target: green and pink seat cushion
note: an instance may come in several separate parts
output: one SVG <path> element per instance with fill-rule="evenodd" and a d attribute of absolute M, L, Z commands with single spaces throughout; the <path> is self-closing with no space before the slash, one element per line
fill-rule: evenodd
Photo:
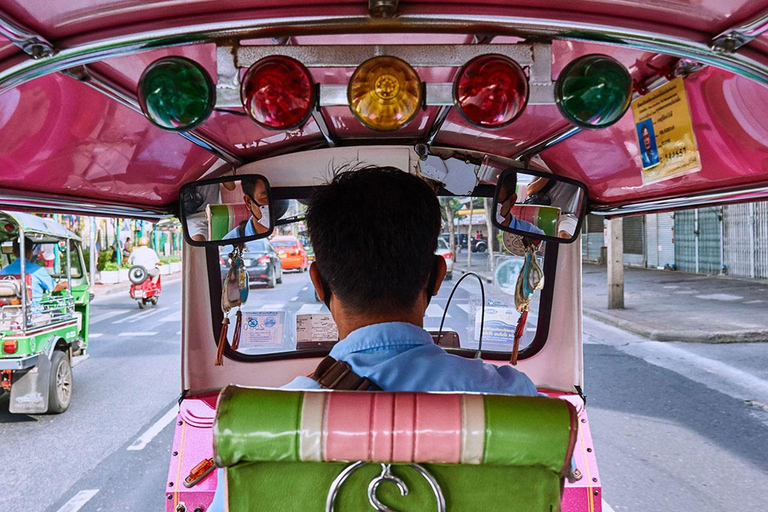
<path fill-rule="evenodd" d="M 209 230 L 209 240 L 220 240 L 241 223 L 249 218 L 250 214 L 243 202 L 235 204 L 209 204 L 206 208 Z"/>
<path fill-rule="evenodd" d="M 255 389 L 229 386 L 220 395 L 214 427 L 214 452 L 217 465 L 226 468 L 225 499 L 229 512 L 252 511 L 325 510 L 330 489 L 336 486 L 335 512 L 371 511 L 368 489 L 382 472 L 382 464 L 392 464 L 392 473 L 403 480 L 410 492 L 403 497 L 395 484 L 382 485 L 374 492 L 379 500 L 399 512 L 437 510 L 436 494 L 428 479 L 434 479 L 449 511 L 559 511 L 563 480 L 568 471 L 577 432 L 576 412 L 572 405 L 560 399 L 469 394 L 361 392 L 307 392 Z M 351 472 L 342 483 L 334 482 L 353 461 L 371 462 Z M 429 476 L 424 478 L 412 465 L 417 463 Z"/>

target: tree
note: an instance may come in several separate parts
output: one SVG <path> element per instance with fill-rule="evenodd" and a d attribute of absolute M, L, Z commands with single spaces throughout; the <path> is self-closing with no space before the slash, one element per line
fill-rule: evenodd
<path fill-rule="evenodd" d="M 486 224 L 488 236 L 487 244 L 488 250 L 488 267 L 492 275 L 494 272 L 494 241 L 495 237 L 494 234 L 494 227 L 492 223 L 492 215 L 494 214 L 492 211 L 493 202 L 491 198 L 483 198 L 484 205 L 484 209 L 486 213 Z"/>
<path fill-rule="evenodd" d="M 449 233 L 449 249 L 455 256 L 456 252 L 456 246 L 454 220 L 456 214 L 461 208 L 461 204 L 457 198 L 453 197 L 441 197 L 439 198 L 442 208 L 442 213 L 444 224 L 447 228 Z"/>

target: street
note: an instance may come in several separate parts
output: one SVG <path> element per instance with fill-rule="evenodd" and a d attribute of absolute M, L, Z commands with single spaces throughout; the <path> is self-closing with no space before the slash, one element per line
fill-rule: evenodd
<path fill-rule="evenodd" d="M 653 342 L 585 317 L 585 390 L 606 505 L 617 512 L 757 510 L 764 499 L 763 492 L 768 486 L 768 347 L 761 343 L 715 344 Z M 0 398 L 0 459 L 5 462 L 0 511 L 94 512 L 99 510 L 162 511 L 176 402 L 180 391 L 180 281 L 166 285 L 157 307 L 142 311 L 123 293 L 96 298 L 91 311 L 92 336 L 89 360 L 74 368 L 75 391 L 69 411 L 57 416 L 9 415 L 7 394 Z M 314 301 L 308 274 L 285 274 L 284 283 L 273 289 L 252 289 L 250 300 L 264 309 L 320 312 L 325 306 Z M 477 283 L 469 279 L 463 282 L 447 312 L 446 325 L 463 335 L 470 329 L 468 318 L 478 294 Z M 427 311 L 426 327 L 437 329 L 451 288 L 461 274 L 456 273 L 453 281 L 445 283 Z"/>

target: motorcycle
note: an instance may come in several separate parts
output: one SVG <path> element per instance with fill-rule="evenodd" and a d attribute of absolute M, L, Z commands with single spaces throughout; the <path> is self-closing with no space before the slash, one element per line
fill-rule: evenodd
<path fill-rule="evenodd" d="M 162 290 L 161 279 L 159 273 L 155 281 L 150 275 L 148 271 L 143 266 L 135 265 L 129 269 L 129 279 L 131 283 L 130 294 L 131 298 L 136 300 L 140 309 L 144 309 L 149 305 L 156 305 Z"/>

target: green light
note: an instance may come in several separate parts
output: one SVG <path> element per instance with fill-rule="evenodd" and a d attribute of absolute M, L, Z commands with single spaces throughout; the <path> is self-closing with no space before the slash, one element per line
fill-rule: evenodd
<path fill-rule="evenodd" d="M 151 122 L 162 129 L 176 131 L 187 131 L 199 125 L 212 113 L 215 102 L 215 87 L 209 75 L 201 65 L 185 57 L 172 56 L 158 59 L 147 67 L 139 80 L 138 97 L 142 111 Z"/>
<path fill-rule="evenodd" d="M 571 62 L 562 70 L 555 84 L 555 98 L 561 114 L 571 122 L 584 128 L 593 129 L 605 128 L 619 121 L 630 106 L 632 94 L 632 79 L 627 69 L 615 59 L 605 55 L 593 54 L 584 56 Z"/>

